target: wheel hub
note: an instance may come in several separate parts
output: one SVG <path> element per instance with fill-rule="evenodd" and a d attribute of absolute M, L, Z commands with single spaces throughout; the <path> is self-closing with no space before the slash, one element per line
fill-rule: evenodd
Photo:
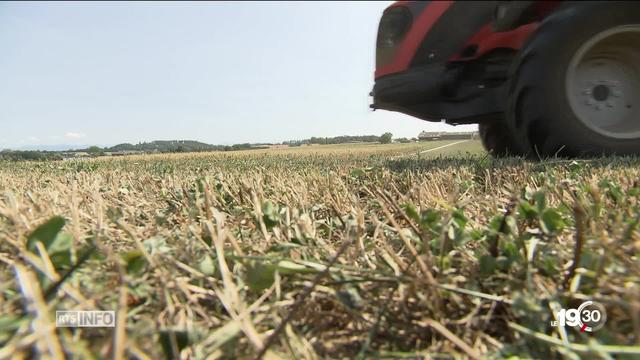
<path fill-rule="evenodd" d="M 609 137 L 624 139 L 640 137 L 640 71 L 637 64 L 640 64 L 640 24 L 613 28 L 596 35 L 580 47 L 574 56 L 569 66 L 566 79 L 567 85 L 567 96 L 572 109 L 577 118 L 590 129 Z"/>
<path fill-rule="evenodd" d="M 605 101 L 607 100 L 609 96 L 610 90 L 609 86 L 600 84 L 600 85 L 595 86 L 592 91 L 593 97 L 596 101 L 601 101 L 599 102 Z"/>

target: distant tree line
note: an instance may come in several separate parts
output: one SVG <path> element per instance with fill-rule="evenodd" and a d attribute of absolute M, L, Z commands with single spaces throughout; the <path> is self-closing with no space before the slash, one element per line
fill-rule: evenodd
<path fill-rule="evenodd" d="M 231 145 L 213 145 L 191 140 L 171 140 L 167 141 L 161 141 L 143 142 L 136 144 L 125 143 L 116 145 L 111 147 L 99 148 L 99 152 L 124 152 L 128 151 L 169 153 L 219 151 L 230 151 L 267 148 L 263 146 L 247 143 Z M 97 152 L 93 148 L 77 150 L 92 153 Z"/>
<path fill-rule="evenodd" d="M 334 137 L 311 137 L 310 139 L 300 140 L 294 140 L 286 141 L 282 142 L 283 145 L 296 146 L 304 145 L 309 144 L 341 144 L 349 143 L 366 142 L 374 142 L 389 143 L 391 142 L 392 134 L 390 133 L 386 133 L 381 136 L 371 135 L 351 136 L 347 135 Z"/>
<path fill-rule="evenodd" d="M 0 152 L 0 160 L 18 161 L 27 160 L 62 160 L 62 155 L 56 152 L 46 151 L 14 150 L 4 150 Z"/>
<path fill-rule="evenodd" d="M 36 161 L 57 160 L 61 160 L 69 154 L 78 153 L 85 153 L 89 156 L 100 156 L 109 153 L 113 154 L 130 152 L 159 153 L 203 152 L 208 151 L 233 151 L 244 150 L 267 149 L 269 144 L 253 144 L 247 143 L 231 145 L 211 145 L 195 141 L 183 141 L 155 141 L 136 144 L 123 143 L 112 147 L 103 147 L 93 146 L 88 148 L 65 151 L 16 150 L 4 150 L 0 151 L 0 160 L 19 161 L 31 160 Z"/>
<path fill-rule="evenodd" d="M 15 161 L 24 160 L 60 160 L 71 154 L 86 153 L 85 156 L 99 156 L 109 154 L 121 154 L 129 152 L 154 153 L 170 153 L 193 152 L 220 151 L 233 151 L 244 150 L 265 149 L 272 145 L 271 143 L 262 143 L 258 144 L 246 143 L 231 145 L 213 145 L 191 140 L 157 140 L 159 141 L 141 142 L 137 144 L 124 143 L 109 147 L 104 147 L 92 146 L 88 148 L 65 151 L 32 151 L 6 150 L 0 151 L 0 160 L 11 160 Z M 365 142 L 391 143 L 392 139 L 392 133 L 386 133 L 379 136 L 374 135 L 352 136 L 347 135 L 334 137 L 313 137 L 303 140 L 294 140 L 282 142 L 283 145 L 296 146 L 311 144 L 339 144 Z"/>

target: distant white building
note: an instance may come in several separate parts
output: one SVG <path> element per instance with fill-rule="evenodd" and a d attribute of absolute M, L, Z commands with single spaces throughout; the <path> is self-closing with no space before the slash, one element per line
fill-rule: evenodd
<path fill-rule="evenodd" d="M 421 141 L 447 140 L 454 140 L 473 139 L 477 138 L 478 132 L 429 132 L 423 131 L 418 135 L 418 139 Z"/>
<path fill-rule="evenodd" d="M 422 141 L 425 140 L 438 140 L 441 138 L 442 134 L 442 132 L 429 132 L 423 131 L 418 135 L 418 139 Z"/>

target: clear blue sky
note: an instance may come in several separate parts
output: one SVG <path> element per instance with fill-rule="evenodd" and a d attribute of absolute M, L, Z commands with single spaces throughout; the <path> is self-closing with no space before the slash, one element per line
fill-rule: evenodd
<path fill-rule="evenodd" d="M 382 111 L 371 112 L 368 108 L 373 80 L 376 25 L 387 2 L 343 3 L 316 2 L 158 3 L 0 2 L 0 148 L 65 144 L 111 144 L 166 139 L 191 139 L 217 144 L 252 142 L 272 142 L 321 136 L 393 133 L 395 137 L 414 137 L 422 130 L 468 130 L 476 127 L 451 127 L 444 124 L 424 122 L 401 114 Z"/>

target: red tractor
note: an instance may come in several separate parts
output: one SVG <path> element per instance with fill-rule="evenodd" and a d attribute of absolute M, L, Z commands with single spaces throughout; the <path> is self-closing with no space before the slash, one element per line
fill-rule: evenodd
<path fill-rule="evenodd" d="M 478 123 L 482 141 L 486 149 L 495 155 L 519 155 L 539 158 L 557 156 L 583 157 L 615 154 L 624 155 L 640 153 L 640 2 L 502 1 L 398 1 L 385 10 L 380 21 L 377 38 L 375 82 L 372 108 L 402 112 L 429 121 L 445 121 L 451 124 Z"/>

